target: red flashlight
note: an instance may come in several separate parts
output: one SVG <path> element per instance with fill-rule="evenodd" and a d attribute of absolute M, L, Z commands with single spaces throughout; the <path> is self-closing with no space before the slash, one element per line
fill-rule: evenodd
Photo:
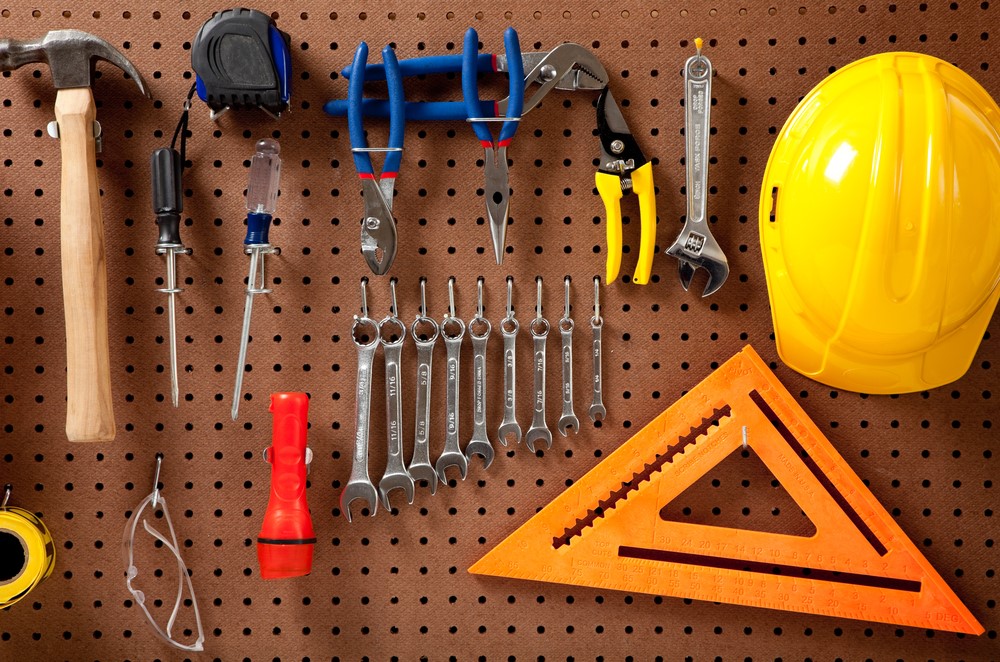
<path fill-rule="evenodd" d="M 312 458 L 307 445 L 308 398 L 305 393 L 272 393 L 269 410 L 273 415 L 272 446 L 265 450 L 265 460 L 271 464 L 271 487 L 269 501 L 257 542 L 257 551 L 261 575 L 265 580 L 308 575 L 311 571 L 314 546 L 316 539 L 306 497 L 307 465 Z"/>

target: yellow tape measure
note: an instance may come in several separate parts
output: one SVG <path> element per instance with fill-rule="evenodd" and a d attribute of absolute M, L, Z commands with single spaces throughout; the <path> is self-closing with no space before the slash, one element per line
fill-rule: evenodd
<path fill-rule="evenodd" d="M 55 564 L 55 548 L 51 535 L 41 520 L 32 513 L 20 508 L 6 506 L 12 489 L 9 483 L 4 489 L 4 494 L 0 509 L 0 608 L 9 607 L 24 597 L 51 574 Z"/>

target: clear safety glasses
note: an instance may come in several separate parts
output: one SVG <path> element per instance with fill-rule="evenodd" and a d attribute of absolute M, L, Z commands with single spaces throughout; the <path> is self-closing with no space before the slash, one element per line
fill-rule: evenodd
<path fill-rule="evenodd" d="M 204 635 L 196 598 L 188 570 L 181 556 L 176 536 L 165 500 L 158 488 L 160 471 L 163 455 L 159 452 L 156 457 L 156 469 L 152 492 L 136 507 L 125 528 L 123 539 L 123 554 L 126 565 L 126 585 L 157 635 L 167 643 L 181 650 L 193 652 L 203 651 Z M 139 575 L 139 569 L 135 566 L 136 536 L 141 521 L 144 530 L 173 554 L 176 560 L 178 577 L 176 600 L 165 629 L 161 628 L 152 615 L 146 605 L 146 597 L 143 591 L 133 586 L 133 582 Z M 174 639 L 171 633 L 185 597 L 185 583 L 196 622 L 197 638 L 194 643 L 184 644 Z M 169 537 L 164 535 L 150 524 L 157 518 L 157 511 L 162 512 L 162 520 L 166 522 Z"/>

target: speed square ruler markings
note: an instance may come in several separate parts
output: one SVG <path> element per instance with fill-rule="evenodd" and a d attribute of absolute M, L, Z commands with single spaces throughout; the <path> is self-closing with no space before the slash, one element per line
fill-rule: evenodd
<path fill-rule="evenodd" d="M 984 628 L 957 597 L 749 345 L 655 419 L 471 567 L 472 573 L 722 602 L 981 635 Z M 747 446 L 757 454 L 817 529 L 808 537 L 663 520 L 661 509 L 743 445 L 743 427 L 748 431 Z"/>

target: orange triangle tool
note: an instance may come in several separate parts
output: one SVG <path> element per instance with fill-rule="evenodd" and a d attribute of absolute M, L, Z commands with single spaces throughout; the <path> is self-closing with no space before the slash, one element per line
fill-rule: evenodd
<path fill-rule="evenodd" d="M 749 345 L 655 419 L 470 568 L 472 573 L 738 604 L 972 634 L 985 630 L 948 586 Z M 659 513 L 664 506 L 744 444 L 744 438 L 815 526 L 816 534 L 806 537 L 663 520 Z"/>

